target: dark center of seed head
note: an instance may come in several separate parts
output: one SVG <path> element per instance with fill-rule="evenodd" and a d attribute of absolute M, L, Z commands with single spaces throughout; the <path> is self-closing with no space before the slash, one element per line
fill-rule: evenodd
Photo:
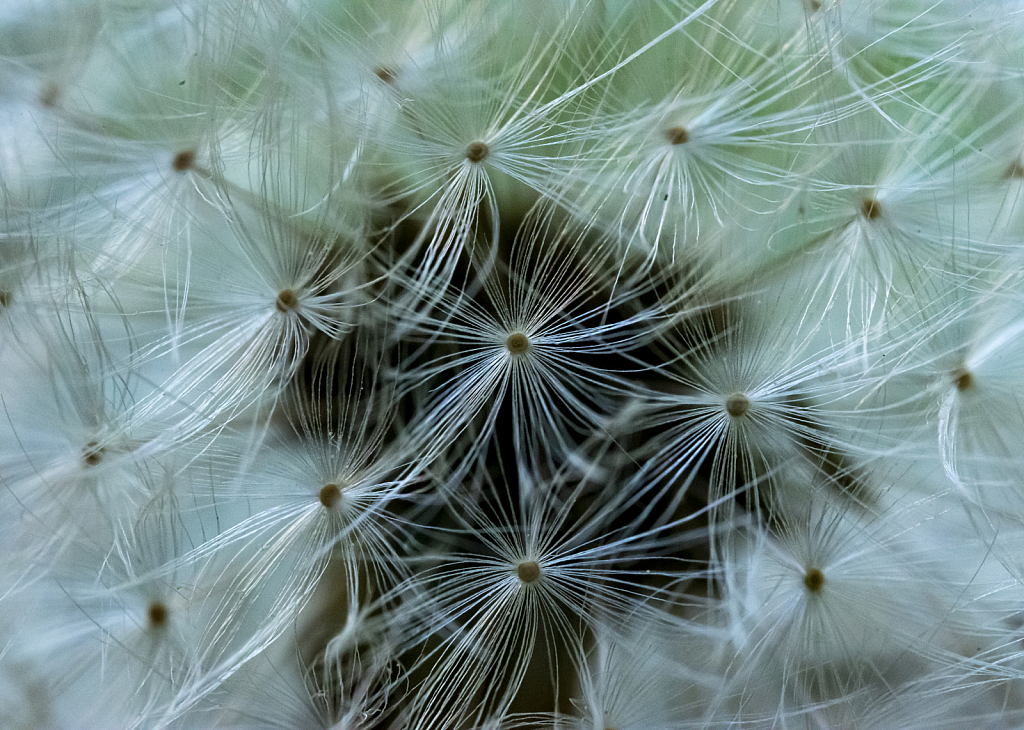
<path fill-rule="evenodd" d="M 90 441 L 83 450 L 83 459 L 87 466 L 95 466 L 101 463 L 104 449 L 97 441 Z"/>
<path fill-rule="evenodd" d="M 880 204 L 875 198 L 866 198 L 862 201 L 861 210 L 862 215 L 869 220 L 873 220 L 882 215 L 882 209 Z"/>
<path fill-rule="evenodd" d="M 281 290 L 276 299 L 275 305 L 278 311 L 285 313 L 296 309 L 298 305 L 298 298 L 292 290 L 288 289 Z"/>
<path fill-rule="evenodd" d="M 743 393 L 737 393 L 729 396 L 726 401 L 726 409 L 729 414 L 734 417 L 739 417 L 744 415 L 748 410 L 750 406 L 750 401 Z"/>
<path fill-rule="evenodd" d="M 489 155 L 489 149 L 486 143 L 479 141 L 469 144 L 466 151 L 466 156 L 469 161 L 473 163 L 480 163 Z"/>
<path fill-rule="evenodd" d="M 521 333 L 513 333 L 506 339 L 506 346 L 509 352 L 514 355 L 525 353 L 529 347 L 529 340 L 525 334 Z"/>
<path fill-rule="evenodd" d="M 39 101 L 42 106 L 46 108 L 55 108 L 58 102 L 60 95 L 60 89 L 56 83 L 49 83 L 44 86 L 39 95 Z"/>
<path fill-rule="evenodd" d="M 541 574 L 541 569 L 539 565 L 536 561 L 527 561 L 529 562 L 520 563 L 517 568 L 517 577 L 524 583 L 532 583 L 539 579 Z"/>
<path fill-rule="evenodd" d="M 974 377 L 972 373 L 965 368 L 959 368 L 952 373 L 954 381 L 959 392 L 968 391 L 974 384 Z"/>
<path fill-rule="evenodd" d="M 337 484 L 331 483 L 326 485 L 320 490 L 319 497 L 320 501 L 324 507 L 329 508 L 333 507 L 341 497 L 341 491 Z"/>
<path fill-rule="evenodd" d="M 163 603 L 158 601 L 150 604 L 147 613 L 149 625 L 154 628 L 158 628 L 162 627 L 166 624 L 168 617 L 168 609 Z"/>
<path fill-rule="evenodd" d="M 804 585 L 809 591 L 817 593 L 822 589 L 825 579 L 823 572 L 819 569 L 815 568 L 811 568 L 806 571 L 804 578 Z"/>
<path fill-rule="evenodd" d="M 677 126 L 667 129 L 665 132 L 665 136 L 669 143 L 673 145 L 678 145 L 686 143 L 689 141 L 689 135 L 687 130 L 681 126 Z"/>
<path fill-rule="evenodd" d="M 175 172 L 183 172 L 192 168 L 195 162 L 195 150 L 186 150 L 177 153 L 172 160 L 172 167 Z"/>
<path fill-rule="evenodd" d="M 397 75 L 397 71 L 387 66 L 380 66 L 375 69 L 374 72 L 378 79 L 387 84 L 393 84 L 394 80 Z"/>

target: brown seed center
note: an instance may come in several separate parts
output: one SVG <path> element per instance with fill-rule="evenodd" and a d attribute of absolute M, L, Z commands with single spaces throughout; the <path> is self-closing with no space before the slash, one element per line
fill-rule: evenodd
<path fill-rule="evenodd" d="M 532 583 L 539 579 L 541 574 L 541 569 L 539 565 L 536 561 L 527 561 L 519 564 L 517 568 L 517 577 L 524 583 Z"/>
<path fill-rule="evenodd" d="M 804 585 L 809 591 L 817 593 L 822 589 L 825 579 L 823 572 L 819 569 L 815 568 L 811 568 L 806 571 L 804 578 Z"/>
<path fill-rule="evenodd" d="M 103 455 L 104 448 L 95 440 L 88 443 L 83 450 L 83 459 L 87 466 L 95 466 L 101 463 Z"/>
<path fill-rule="evenodd" d="M 689 134 L 685 127 L 679 126 L 668 128 L 665 132 L 665 136 L 669 143 L 673 145 L 678 145 L 687 143 L 689 140 Z"/>
<path fill-rule="evenodd" d="M 489 149 L 487 144 L 479 140 L 468 145 L 466 152 L 466 156 L 469 161 L 473 163 L 478 163 L 483 161 L 489 154 Z"/>
<path fill-rule="evenodd" d="M 974 383 L 974 377 L 972 373 L 965 368 L 959 368 L 953 371 L 952 376 L 957 388 L 961 392 L 966 391 L 973 387 Z"/>
<path fill-rule="evenodd" d="M 341 498 L 341 491 L 337 484 L 329 483 L 320 490 L 319 497 L 320 501 L 324 507 L 329 508 L 333 507 Z"/>
<path fill-rule="evenodd" d="M 39 101 L 42 106 L 46 108 L 55 108 L 60 98 L 60 89 L 57 84 L 51 82 L 44 86 L 39 95 Z"/>
<path fill-rule="evenodd" d="M 150 604 L 147 613 L 150 626 L 154 628 L 158 628 L 162 627 L 166 624 L 168 617 L 168 609 L 163 603 L 158 601 Z"/>
<path fill-rule="evenodd" d="M 5 308 L 9 306 L 11 302 L 12 296 L 11 292 L 3 290 L 0 290 L 0 308 Z"/>
<path fill-rule="evenodd" d="M 509 352 L 514 355 L 524 354 L 529 348 L 529 340 L 525 334 L 521 333 L 513 333 L 506 339 L 506 346 Z"/>
<path fill-rule="evenodd" d="M 295 310 L 298 305 L 298 298 L 292 290 L 288 289 L 283 289 L 278 295 L 275 304 L 278 311 L 285 313 Z"/>
<path fill-rule="evenodd" d="M 734 417 L 738 417 L 742 416 L 749 410 L 750 402 L 748 398 L 743 393 L 736 393 L 729 396 L 726 401 L 726 409 L 729 414 Z"/>
<path fill-rule="evenodd" d="M 861 210 L 862 215 L 869 220 L 877 219 L 882 213 L 882 209 L 880 204 L 875 198 L 866 198 L 862 201 Z"/>
<path fill-rule="evenodd" d="M 397 71 L 387 66 L 380 66 L 375 69 L 374 72 L 378 79 L 389 85 L 393 83 L 397 75 Z"/>
<path fill-rule="evenodd" d="M 186 150 L 177 153 L 174 157 L 172 163 L 173 170 L 177 172 L 183 172 L 192 168 L 195 162 L 195 158 L 196 154 L 194 150 Z"/>

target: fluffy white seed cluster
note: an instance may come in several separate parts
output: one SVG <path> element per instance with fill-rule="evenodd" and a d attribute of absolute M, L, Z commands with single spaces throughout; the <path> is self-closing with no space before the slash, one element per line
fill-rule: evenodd
<path fill-rule="evenodd" d="M 0 728 L 19 730 L 336 730 L 798 728 L 1024 728 L 1024 36 L 1021 0 L 393 0 L 17 0 L 0 5 Z"/>

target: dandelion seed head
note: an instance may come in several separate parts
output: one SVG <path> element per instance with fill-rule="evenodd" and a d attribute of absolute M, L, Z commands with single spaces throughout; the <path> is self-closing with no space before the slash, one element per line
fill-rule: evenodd
<path fill-rule="evenodd" d="M 522 355 L 530 348 L 530 342 L 527 336 L 522 333 L 518 332 L 509 335 L 506 341 L 506 347 L 511 355 Z"/>
<path fill-rule="evenodd" d="M 338 485 L 334 483 L 329 483 L 320 490 L 319 499 L 322 505 L 326 508 L 330 509 L 341 499 L 341 491 Z"/>
<path fill-rule="evenodd" d="M 489 149 L 486 143 L 480 141 L 476 141 L 467 146 L 466 152 L 466 156 L 469 161 L 473 163 L 480 163 L 489 155 Z"/>
<path fill-rule="evenodd" d="M 593 730 L 699 724 L 896 727 L 930 701 L 936 708 L 913 722 L 1021 725 L 1024 703 L 1002 687 L 1019 665 L 1017 530 L 1020 420 L 1012 409 L 1022 324 L 1021 213 L 1014 200 L 1024 169 L 1007 53 L 986 47 L 995 29 L 1015 43 L 1013 19 L 964 16 L 962 3 L 852 3 L 806 0 L 754 3 L 535 3 L 547 13 L 520 24 L 515 8 L 485 3 L 237 3 L 156 3 L 161 14 L 34 0 L 13 5 L 53 10 L 55 32 L 0 10 L 8 33 L 32 32 L 12 50 L 0 167 L 8 233 L 0 242 L 0 321 L 11 319 L 1 356 L 0 478 L 14 508 L 4 511 L 5 610 L 44 642 L 5 633 L 0 691 L 32 709 L 0 712 L 26 728 L 48 717 L 54 646 L 78 676 L 54 685 L 53 708 L 82 708 L 81 726 L 236 726 L 243 717 L 279 727 L 575 725 Z M 935 559 L 972 541 L 977 549 L 956 560 Z M 66 65 L 79 58 L 105 78 Z"/>
<path fill-rule="evenodd" d="M 528 561 L 518 564 L 516 572 L 518 577 L 522 583 L 527 584 L 533 583 L 539 579 L 541 575 L 541 569 L 539 565 L 536 561 Z"/>
<path fill-rule="evenodd" d="M 740 417 L 744 415 L 748 412 L 750 405 L 750 400 L 743 393 L 734 393 L 727 398 L 726 403 L 726 409 L 730 416 L 736 417 Z"/>
<path fill-rule="evenodd" d="M 88 443 L 83 450 L 83 459 L 86 465 L 91 466 L 96 466 L 101 463 L 103 456 L 104 449 L 97 441 L 93 440 Z"/>
<path fill-rule="evenodd" d="M 164 627 L 167 622 L 169 613 L 165 604 L 159 601 L 154 601 L 148 606 L 147 615 L 150 629 L 159 629 Z"/>
<path fill-rule="evenodd" d="M 686 128 L 681 126 L 676 126 L 665 130 L 665 137 L 671 145 L 679 145 L 687 143 L 689 140 L 689 134 Z"/>
<path fill-rule="evenodd" d="M 194 166 L 196 154 L 194 150 L 185 150 L 176 153 L 172 161 L 172 169 L 177 172 L 184 172 L 190 169 Z"/>
<path fill-rule="evenodd" d="M 278 312 L 287 313 L 298 308 L 298 299 L 295 293 L 289 289 L 285 289 L 280 291 L 276 299 L 275 305 Z"/>
<path fill-rule="evenodd" d="M 863 199 L 861 206 L 861 213 L 867 220 L 874 220 L 881 216 L 882 212 L 881 206 L 877 199 L 869 197 Z"/>
<path fill-rule="evenodd" d="M 813 593 L 819 593 L 823 586 L 825 581 L 824 573 L 819 568 L 810 568 L 805 573 L 803 581 L 807 590 Z"/>

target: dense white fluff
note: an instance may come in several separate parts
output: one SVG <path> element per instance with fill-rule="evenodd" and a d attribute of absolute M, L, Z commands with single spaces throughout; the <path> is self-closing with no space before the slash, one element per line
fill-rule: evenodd
<path fill-rule="evenodd" d="M 136 370 L 116 368 L 117 348 L 108 348 L 103 339 L 102 330 L 84 298 L 68 303 L 78 311 L 53 319 L 45 308 L 35 313 L 40 319 L 22 323 L 19 335 L 45 344 L 41 351 L 16 346 L 5 352 L 5 370 L 13 377 L 0 391 L 5 420 L 0 425 L 0 466 L 5 512 L 17 515 L 22 545 L 31 557 L 30 565 L 12 561 L 12 568 L 25 571 L 24 580 L 29 581 L 78 540 L 101 539 L 114 525 L 132 516 L 149 501 L 149 489 L 140 478 L 156 459 L 170 454 L 176 443 L 163 437 L 163 424 L 138 417 L 132 400 L 149 389 Z"/>
<path fill-rule="evenodd" d="M 436 316 L 419 326 L 428 341 L 452 347 L 436 362 L 413 363 L 405 377 L 413 383 L 426 382 L 434 385 L 421 422 L 414 423 L 414 434 L 433 448 L 446 448 L 467 432 L 472 438 L 462 459 L 466 465 L 480 457 L 492 438 L 510 442 L 523 467 L 568 453 L 615 408 L 615 401 L 631 390 L 618 373 L 592 363 L 636 346 L 640 326 L 662 316 L 653 308 L 614 325 L 600 322 L 600 315 L 635 292 L 631 287 L 616 293 L 610 254 L 604 241 L 590 241 L 577 225 L 562 223 L 550 210 L 540 209 L 532 217 L 509 254 L 509 271 L 489 273 L 483 281 L 483 292 L 477 298 L 466 292 L 452 292 L 438 303 Z M 561 241 L 561 247 L 544 247 L 548 237 Z M 510 412 L 502 423 L 502 408 Z"/>
<path fill-rule="evenodd" d="M 50 578 L 6 598 L 14 611 L 10 625 L 18 631 L 15 655 L 31 651 L 37 659 L 33 668 L 39 687 L 37 701 L 45 703 L 45 714 L 60 727 L 135 728 L 158 726 L 152 717 L 180 688 L 213 663 L 225 646 L 211 626 L 203 608 L 218 587 L 203 581 L 194 570 L 161 571 L 187 547 L 187 534 L 176 523 L 166 501 L 157 499 L 141 511 L 138 522 L 117 525 L 106 531 L 107 544 L 97 530 L 57 559 Z"/>
<path fill-rule="evenodd" d="M 614 76 L 593 117 L 593 127 L 584 133 L 589 145 L 571 179 L 578 182 L 579 205 L 618 234 L 624 255 L 670 262 L 700 259 L 706 234 L 727 223 L 746 221 L 751 210 L 764 214 L 778 206 L 785 196 L 793 154 L 786 144 L 789 131 L 803 124 L 781 101 L 811 96 L 806 71 L 798 62 L 788 68 L 776 63 L 767 43 L 749 32 L 755 28 L 747 22 L 737 23 L 737 31 L 724 31 L 718 17 L 729 12 L 725 7 L 711 7 L 708 18 L 700 16 L 661 43 L 648 50 Z M 624 36 L 627 53 L 687 15 L 687 3 L 632 7 L 617 20 L 616 32 Z M 665 71 L 678 66 L 679 74 Z"/>
<path fill-rule="evenodd" d="M 902 524 L 895 513 L 864 521 L 851 511 L 811 507 L 802 515 L 785 519 L 778 538 L 755 533 L 744 550 L 722 567 L 729 589 L 738 653 L 734 662 L 736 702 L 750 703 L 770 712 L 776 702 L 781 713 L 791 713 L 810 701 L 827 706 L 850 702 L 860 693 L 890 691 L 955 661 L 956 652 L 991 650 L 990 637 L 973 636 L 968 614 L 960 614 L 958 604 L 964 598 L 931 550 L 930 536 L 918 541 L 914 534 L 931 529 L 930 522 Z M 969 577 L 982 566 L 980 562 L 965 566 L 964 574 Z M 764 672 L 776 678 L 768 685 L 755 679 Z"/>
<path fill-rule="evenodd" d="M 1024 3 L 1008 0 L 13 0 L 0 3 L 0 723 L 15 730 L 626 730 L 1018 728 L 1024 723 L 1024 215 Z"/>
<path fill-rule="evenodd" d="M 318 334 L 337 339 L 352 327 L 355 309 L 365 302 L 363 254 L 343 240 L 328 238 L 322 232 L 309 234 L 264 212 L 238 206 L 231 218 L 200 236 L 177 242 L 156 268 L 136 272 L 131 283 L 124 283 L 126 297 L 150 326 L 162 327 L 140 359 L 160 366 L 173 363 L 173 372 L 161 383 L 161 393 L 148 400 L 141 409 L 177 419 L 183 437 L 192 435 L 212 421 L 223 420 L 266 398 L 272 402 L 308 352 L 310 339 Z"/>
<path fill-rule="evenodd" d="M 410 606 L 399 614 L 412 620 L 402 628 L 422 637 L 436 636 L 437 648 L 420 659 L 430 670 L 423 692 L 412 702 L 412 717 L 416 727 L 445 727 L 464 718 L 479 724 L 529 699 L 533 682 L 544 681 L 546 694 L 556 705 L 570 688 L 564 682 L 585 663 L 585 644 L 591 631 L 628 632 L 639 622 L 658 635 L 676 638 L 680 632 L 702 637 L 715 632 L 699 623 L 658 611 L 656 582 L 675 580 L 690 571 L 679 559 L 664 571 L 653 563 L 651 569 L 635 571 L 624 566 L 644 563 L 644 536 L 655 542 L 657 533 L 641 536 L 609 534 L 608 522 L 615 510 L 600 504 L 580 513 L 573 506 L 596 487 L 587 479 L 561 479 L 519 487 L 529 496 L 509 499 L 509 483 L 481 483 L 478 504 L 456 503 L 460 534 L 482 536 L 484 549 L 473 552 L 454 550 L 425 557 L 427 567 L 398 589 L 409 594 Z M 700 540 L 703 531 L 696 527 L 689 539 Z M 506 511 L 499 505 L 505 501 L 519 504 Z M 460 699 L 465 697 L 480 697 L 468 706 Z"/>

